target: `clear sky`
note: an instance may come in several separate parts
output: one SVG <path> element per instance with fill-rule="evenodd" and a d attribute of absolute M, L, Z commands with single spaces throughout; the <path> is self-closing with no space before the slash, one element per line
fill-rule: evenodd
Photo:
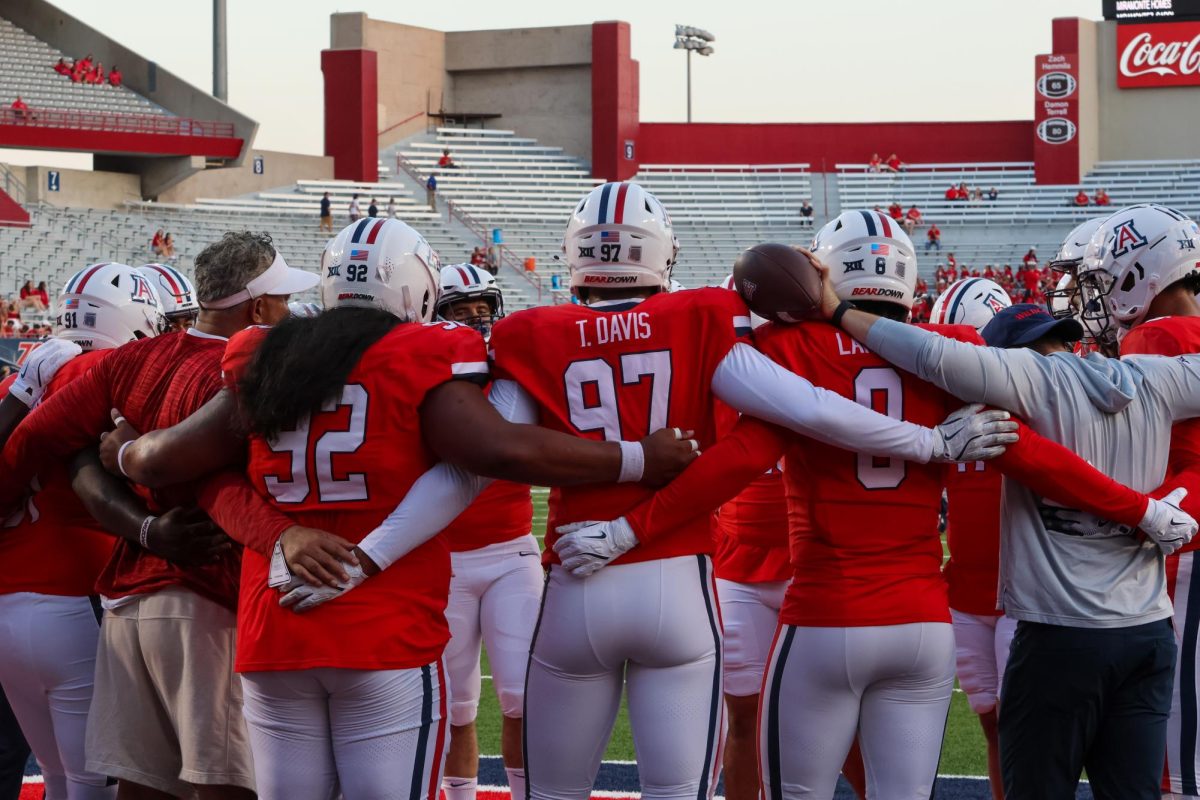
<path fill-rule="evenodd" d="M 230 104 L 260 122 L 257 147 L 318 154 L 322 152 L 322 81 L 318 53 L 329 44 L 329 14 L 338 11 L 362 11 L 375 18 L 445 30 L 461 30 L 593 23 L 598 17 L 631 22 L 633 56 L 640 61 L 641 119 L 651 121 L 685 120 L 685 54 L 672 48 L 675 22 L 705 28 L 716 36 L 714 56 L 693 59 L 693 120 L 698 121 L 858 121 L 1032 119 L 1033 55 L 1049 51 L 1053 16 L 1100 17 L 1101 0 L 843 0 L 834 3 L 821 0 L 612 0 L 602 5 L 541 0 L 444 0 L 440 3 L 387 0 L 228 0 Z M 207 0 L 52 0 L 61 8 L 202 89 L 211 90 L 211 3 Z"/>

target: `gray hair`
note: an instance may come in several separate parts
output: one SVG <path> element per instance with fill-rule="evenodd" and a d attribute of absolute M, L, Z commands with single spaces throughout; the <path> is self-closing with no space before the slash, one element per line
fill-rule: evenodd
<path fill-rule="evenodd" d="M 275 249 L 268 233 L 238 232 L 226 232 L 220 240 L 207 246 L 195 259 L 195 279 L 198 302 L 203 303 L 213 302 L 232 295 L 246 288 L 247 283 L 268 269 L 275 258 Z"/>

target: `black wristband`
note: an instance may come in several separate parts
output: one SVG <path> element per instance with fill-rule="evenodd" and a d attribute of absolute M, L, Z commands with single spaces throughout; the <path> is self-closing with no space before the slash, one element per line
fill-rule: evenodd
<path fill-rule="evenodd" d="M 839 327 L 842 319 L 846 312 L 856 309 L 856 306 L 850 301 L 843 300 L 839 304 L 832 315 L 830 321 L 833 325 Z"/>

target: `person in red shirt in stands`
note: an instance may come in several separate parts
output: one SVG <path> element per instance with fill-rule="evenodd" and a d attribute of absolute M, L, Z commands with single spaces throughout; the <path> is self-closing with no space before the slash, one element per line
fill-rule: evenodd
<path fill-rule="evenodd" d="M 1040 263 L 1036 252 L 1036 248 L 1031 247 L 1022 260 L 1023 266 L 1027 269 L 1033 268 L 1036 269 Z"/>
<path fill-rule="evenodd" d="M 886 166 L 888 170 L 895 173 L 903 170 L 904 164 L 899 158 L 896 153 L 891 153 L 886 161 Z"/>
<path fill-rule="evenodd" d="M 56 73 L 66 76 L 70 74 L 71 68 L 66 63 L 64 58 L 60 58 L 53 68 Z"/>
<path fill-rule="evenodd" d="M 185 567 L 161 558 L 137 543 L 120 539 L 95 587 L 109 602 L 101 629 L 87 743 L 88 768 L 126 783 L 130 797 L 195 796 L 209 800 L 249 800 L 254 797 L 255 777 L 232 664 L 240 556 L 230 551 L 212 564 Z M 316 287 L 317 275 L 289 268 L 265 236 L 232 232 L 196 256 L 196 283 L 202 310 L 195 328 L 139 340 L 112 351 L 104 360 L 36 407 L 11 434 L 0 458 L 0 506 L 11 508 L 24 494 L 32 477 L 89 445 L 111 427 L 110 411 L 118 402 L 129 423 L 146 432 L 182 421 L 222 389 L 221 364 L 228 337 L 250 325 L 275 324 L 290 315 L 286 295 Z M 261 520 L 251 506 L 268 555 L 280 534 L 287 549 L 289 520 L 282 525 L 263 502 Z M 196 487 L 176 487 L 168 494 L 152 494 L 154 507 L 167 508 L 196 496 Z M 66 291 L 82 293 L 101 264 L 81 273 Z M 153 297 L 152 286 L 143 279 L 131 281 L 130 292 Z M 252 500 L 258 495 L 246 485 L 245 496 Z M 142 529 L 145 534 L 155 517 L 149 516 Z M 329 536 L 312 530 L 308 538 Z"/>
<path fill-rule="evenodd" d="M 893 201 L 891 205 L 888 208 L 888 214 L 895 220 L 900 221 L 904 216 L 904 212 L 902 207 L 898 201 Z"/>
<path fill-rule="evenodd" d="M 881 171 L 882 160 L 877 152 L 873 153 L 867 165 L 867 171 L 877 173 Z"/>
<path fill-rule="evenodd" d="M 111 70 L 110 70 L 108 78 L 110 85 L 117 87 L 121 86 L 123 78 L 122 74 L 117 66 L 115 64 Z"/>
<path fill-rule="evenodd" d="M 986 278 L 990 280 L 994 280 L 996 276 L 996 272 L 991 264 L 987 264 L 984 269 L 982 277 Z"/>
<path fill-rule="evenodd" d="M 1085 191 L 1081 187 L 1074 199 L 1074 206 L 1088 206 L 1090 201 L 1088 196 Z"/>
<path fill-rule="evenodd" d="M 16 100 L 12 103 L 11 107 L 17 120 L 22 121 L 28 117 L 28 106 L 22 99 L 20 95 L 17 95 Z"/>
<path fill-rule="evenodd" d="M 903 226 L 906 232 L 911 236 L 916 227 L 922 223 L 922 214 L 916 205 L 912 205 L 906 213 L 903 222 Z"/>
<path fill-rule="evenodd" d="M 1095 194 L 1094 204 L 1098 206 L 1108 206 L 1111 202 L 1109 195 L 1104 188 L 1098 188 Z"/>
<path fill-rule="evenodd" d="M 103 83 L 105 78 L 105 71 L 102 62 L 97 62 L 95 69 L 89 72 L 88 84 L 98 85 Z"/>
<path fill-rule="evenodd" d="M 954 201 L 959 199 L 958 191 L 958 187 L 952 183 L 945 193 L 945 199 L 949 201 Z"/>
<path fill-rule="evenodd" d="M 927 233 L 927 241 L 925 247 L 925 251 L 935 248 L 940 251 L 941 249 L 941 241 L 940 243 L 941 232 L 936 223 L 932 223 Z"/>

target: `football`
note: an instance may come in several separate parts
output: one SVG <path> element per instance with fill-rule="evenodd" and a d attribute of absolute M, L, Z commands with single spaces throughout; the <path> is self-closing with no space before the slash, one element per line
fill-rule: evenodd
<path fill-rule="evenodd" d="M 818 313 L 821 295 L 820 274 L 808 256 L 789 245 L 774 243 L 763 243 L 745 250 L 735 263 L 733 271 L 734 287 L 753 312 L 766 319 L 787 324 L 815 318 Z"/>

